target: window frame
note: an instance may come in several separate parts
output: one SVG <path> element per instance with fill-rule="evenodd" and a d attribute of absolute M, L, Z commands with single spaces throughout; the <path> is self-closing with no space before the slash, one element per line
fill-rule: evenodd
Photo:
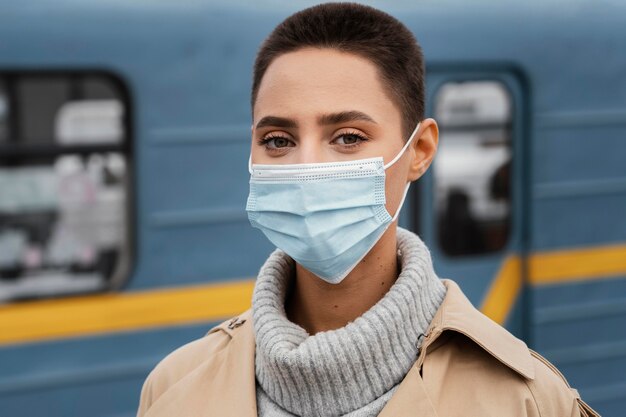
<path fill-rule="evenodd" d="M 452 265 L 460 265 L 466 262 L 496 260 L 512 252 L 522 252 L 523 242 L 529 241 L 528 230 L 522 225 L 530 225 L 529 199 L 531 183 L 530 179 L 529 148 L 530 142 L 525 134 L 529 126 L 528 116 L 529 96 L 529 88 L 526 78 L 521 70 L 515 66 L 501 65 L 434 65 L 428 67 L 427 102 L 427 117 L 432 117 L 436 120 L 436 99 L 442 87 L 448 83 L 471 82 L 499 82 L 506 91 L 511 101 L 510 140 L 511 164 L 510 213 L 509 211 L 510 227 L 506 243 L 498 250 L 488 252 L 472 254 L 451 255 L 442 249 L 438 236 L 437 221 L 434 166 L 437 162 L 437 155 L 433 161 L 432 168 L 426 173 L 422 191 L 428 195 L 428 203 L 421 206 L 420 218 L 425 239 L 435 244 L 429 245 L 434 256 Z"/>
<path fill-rule="evenodd" d="M 0 69 L 0 78 L 3 82 L 7 105 L 6 123 L 6 141 L 0 142 L 0 167 L 5 168 L 22 165 L 41 165 L 37 160 L 52 160 L 57 157 L 70 154 L 84 156 L 94 154 L 119 153 L 124 159 L 126 169 L 124 187 L 125 198 L 123 213 L 125 222 L 118 260 L 110 277 L 103 277 L 103 286 L 93 290 L 70 291 L 27 297 L 12 298 L 0 303 L 0 305 L 9 305 L 27 299 L 43 300 L 87 295 L 119 290 L 128 285 L 135 265 L 136 243 L 136 213 L 135 134 L 133 126 L 134 114 L 134 107 L 129 83 L 119 74 L 106 70 L 94 68 L 83 69 L 63 68 L 48 70 L 18 69 Z M 31 79 L 94 79 L 106 81 L 116 90 L 117 97 L 123 104 L 122 126 L 123 132 L 122 140 L 118 143 L 74 144 L 59 144 L 52 141 L 45 143 L 16 144 L 22 136 L 20 132 L 19 119 L 20 104 L 17 94 L 15 81 L 21 77 Z M 74 99 L 81 100 L 80 91 Z"/>

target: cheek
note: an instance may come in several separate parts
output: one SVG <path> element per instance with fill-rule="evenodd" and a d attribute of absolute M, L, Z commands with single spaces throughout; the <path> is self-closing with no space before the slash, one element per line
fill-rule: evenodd
<path fill-rule="evenodd" d="M 386 170 L 385 186 L 386 202 L 386 207 L 389 214 L 393 216 L 397 209 L 403 196 L 406 185 L 409 166 L 408 158 L 401 158 L 391 167 Z"/>
<path fill-rule="evenodd" d="M 253 137 L 251 144 L 250 151 L 249 156 L 250 154 L 251 162 L 254 163 L 259 163 L 263 162 L 263 152 L 261 152 L 261 147 L 258 146 L 255 139 Z"/>

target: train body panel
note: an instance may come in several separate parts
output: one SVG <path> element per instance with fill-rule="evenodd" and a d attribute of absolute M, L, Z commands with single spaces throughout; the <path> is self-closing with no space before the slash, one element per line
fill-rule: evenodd
<path fill-rule="evenodd" d="M 2 2 L 0 12 L 0 74 L 0 97 L 6 96 L 5 109 L 15 104 L 10 80 L 95 77 L 113 80 L 124 108 L 123 143 L 114 149 L 125 161 L 124 229 L 112 279 L 95 292 L 79 289 L 73 294 L 38 300 L 0 299 L 0 398 L 0 415 L 135 415 L 141 383 L 157 362 L 173 349 L 204 334 L 214 324 L 248 307 L 256 273 L 273 248 L 261 233 L 249 226 L 245 209 L 249 175 L 251 71 L 258 45 L 277 23 L 297 9 L 293 4 L 209 1 L 163 4 L 112 1 L 80 2 Z M 456 280 L 474 304 L 553 361 L 595 409 L 606 415 L 617 415 L 626 405 L 626 161 L 626 8 L 617 1 L 550 3 L 426 2 L 372 2 L 402 20 L 415 34 L 423 48 L 427 66 L 428 114 L 441 121 L 441 155 L 451 159 L 465 152 L 478 158 L 489 150 L 492 167 L 465 185 L 458 178 L 478 164 L 438 163 L 411 190 L 400 224 L 419 233 L 431 250 L 439 276 Z M 7 218 L 5 246 L 22 250 L 14 228 L 32 221 L 0 206 L 0 220 Z M 0 177 L 26 155 L 0 134 Z M 13 290 L 20 278 L 1 279 L 0 293 Z M 508 106 L 505 112 L 487 105 L 495 96 Z M 469 233 L 459 240 L 450 224 Z M 19 133 L 28 138 L 28 124 Z"/>

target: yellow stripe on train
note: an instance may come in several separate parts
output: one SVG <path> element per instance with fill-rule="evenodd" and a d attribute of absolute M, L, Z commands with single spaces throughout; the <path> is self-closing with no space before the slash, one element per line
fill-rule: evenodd
<path fill-rule="evenodd" d="M 626 245 L 621 244 L 591 248 L 572 249 L 560 251 L 536 253 L 530 258 L 529 267 L 530 283 L 535 284 L 548 284 L 581 280 L 587 280 L 591 278 L 601 278 L 626 274 Z"/>
<path fill-rule="evenodd" d="M 214 321 L 235 315 L 249 308 L 254 284 L 253 279 L 231 283 L 213 284 L 114 294 L 93 295 L 53 300 L 33 301 L 0 307 L 0 344 L 7 344 L 47 340 L 156 327 Z"/>
<path fill-rule="evenodd" d="M 536 253 L 531 255 L 528 260 L 528 272 L 529 282 L 534 285 L 555 284 L 606 278 L 626 275 L 626 245 L 620 244 L 589 248 L 571 249 Z M 516 255 L 510 255 L 505 258 L 482 303 L 481 311 L 498 323 L 503 324 L 508 316 L 523 286 L 521 271 L 520 257 Z"/>
<path fill-rule="evenodd" d="M 114 294 L 104 294 L 10 304 L 0 307 L 0 345 L 61 339 L 122 331 L 129 331 L 177 325 L 217 321 L 236 315 L 249 308 L 255 280 L 246 280 L 234 282 L 171 288 Z M 531 255 L 528 262 L 530 284 L 537 285 L 559 283 L 626 275 L 626 245 L 612 245 L 602 247 L 544 252 Z M 481 309 L 486 314 L 499 323 L 505 322 L 523 286 L 520 256 L 510 255 L 504 259 L 498 272 L 486 294 Z"/>

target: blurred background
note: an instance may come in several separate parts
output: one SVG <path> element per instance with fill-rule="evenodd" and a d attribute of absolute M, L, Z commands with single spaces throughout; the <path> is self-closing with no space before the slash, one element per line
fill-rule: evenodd
<path fill-rule="evenodd" d="M 245 209 L 248 187 L 251 70 L 258 46 L 278 22 L 315 1 L 156 1 L 0 0 L 0 416 L 134 416 L 142 382 L 157 362 L 174 349 L 205 334 L 214 325 L 249 308 L 256 272 L 273 248 L 260 232 L 249 227 Z M 401 216 L 401 225 L 418 233 L 431 250 L 439 276 L 456 280 L 475 305 L 554 363 L 591 406 L 605 416 L 620 416 L 626 408 L 626 5 L 619 1 L 579 1 L 479 2 L 406 0 L 367 2 L 398 17 L 414 32 L 427 57 L 427 113 L 441 124 L 440 148 L 432 168 L 413 188 Z"/>

